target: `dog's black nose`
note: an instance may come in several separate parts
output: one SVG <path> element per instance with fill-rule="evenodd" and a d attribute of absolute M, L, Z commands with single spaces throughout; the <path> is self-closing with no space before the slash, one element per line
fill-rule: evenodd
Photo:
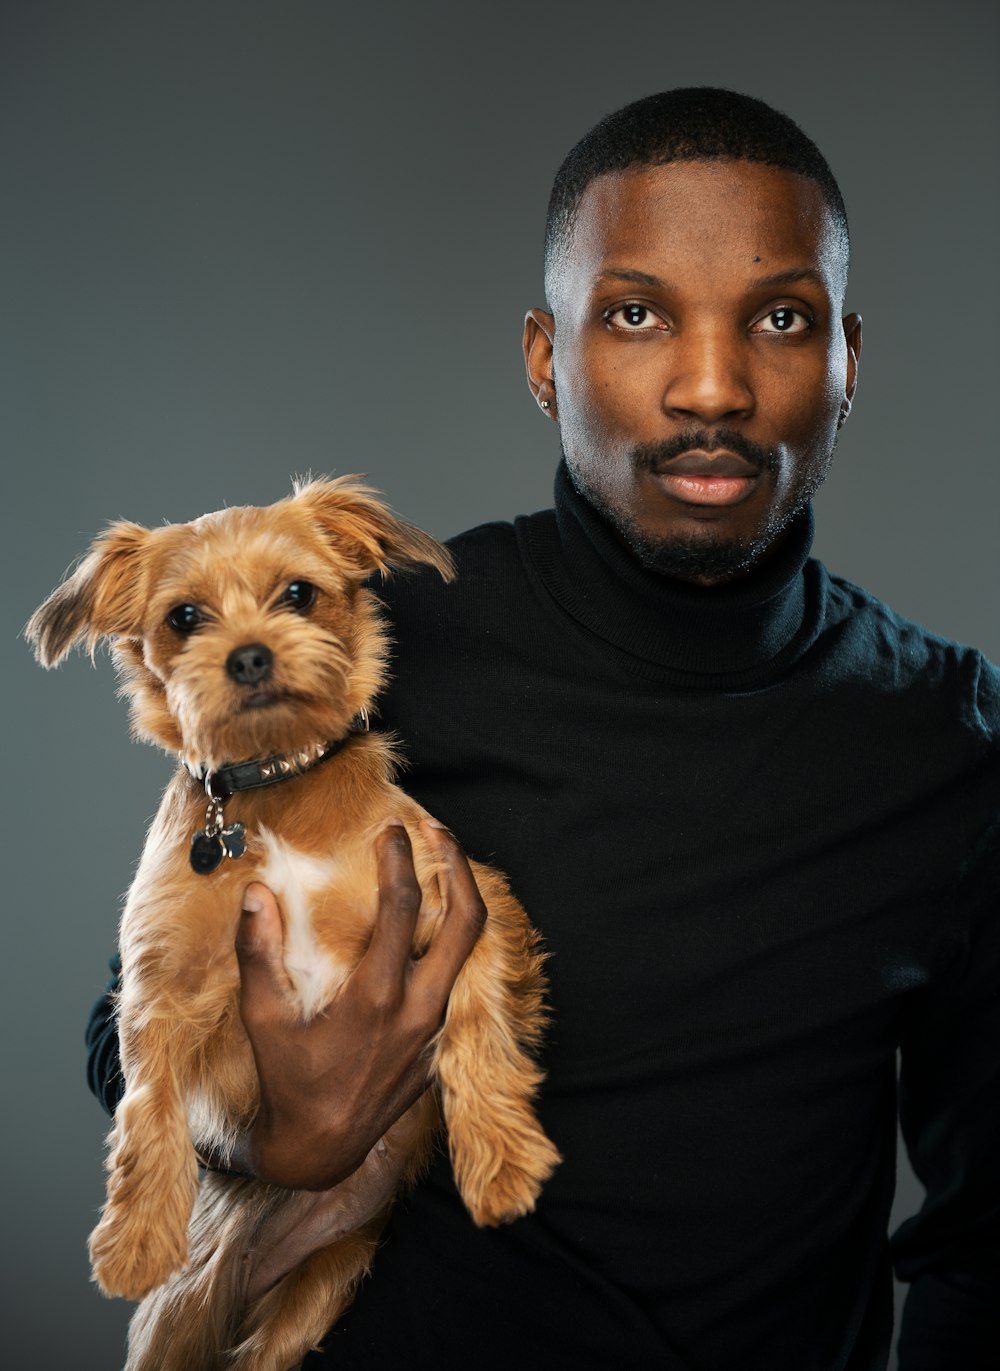
<path fill-rule="evenodd" d="M 239 646 L 232 651 L 227 659 L 226 668 L 230 677 L 240 685 L 250 686 L 255 685 L 266 679 L 270 675 L 273 659 L 272 653 L 266 645 L 259 643 L 252 643 Z"/>

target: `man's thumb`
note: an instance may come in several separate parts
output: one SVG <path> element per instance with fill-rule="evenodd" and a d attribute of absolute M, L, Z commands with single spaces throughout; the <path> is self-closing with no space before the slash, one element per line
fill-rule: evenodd
<path fill-rule="evenodd" d="M 256 882 L 249 885 L 243 897 L 241 915 L 236 938 L 236 950 L 242 973 L 251 968 L 255 972 L 270 972 L 273 977 L 282 959 L 283 936 L 280 916 L 275 898 L 266 886 Z"/>

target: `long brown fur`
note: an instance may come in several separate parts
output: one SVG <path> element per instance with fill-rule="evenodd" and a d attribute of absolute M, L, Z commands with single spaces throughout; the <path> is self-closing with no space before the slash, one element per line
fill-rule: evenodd
<path fill-rule="evenodd" d="M 413 950 L 426 948 L 442 912 L 432 852 L 417 827 L 425 811 L 394 785 L 395 761 L 390 742 L 373 732 L 351 738 L 336 757 L 276 787 L 235 794 L 225 805 L 225 822 L 246 824 L 249 850 L 205 877 L 191 871 L 190 835 L 205 824 L 206 794 L 182 766 L 170 784 L 152 825 L 121 924 L 122 985 L 118 1009 L 125 1092 L 109 1139 L 107 1202 L 89 1243 L 95 1279 L 106 1293 L 142 1301 L 132 1321 L 127 1371 L 293 1371 L 348 1304 L 372 1260 L 384 1216 L 309 1257 L 248 1309 L 240 1307 L 240 1269 L 262 1225 L 293 1193 L 255 1181 L 211 1172 L 199 1182 L 196 1148 L 224 1157 L 257 1112 L 259 1083 L 238 1009 L 239 977 L 233 946 L 245 888 L 259 878 L 276 891 L 285 927 L 285 963 L 304 1020 L 326 1005 L 369 945 L 376 908 L 375 834 L 394 816 L 408 828 L 423 899 Z M 385 678 L 386 643 L 375 597 L 362 584 L 373 571 L 429 563 L 447 579 L 453 575 L 449 554 L 433 538 L 401 520 L 355 478 L 303 483 L 293 496 L 267 508 L 235 508 L 154 530 L 119 522 L 97 539 L 83 563 L 33 615 L 26 632 L 44 666 L 56 665 L 76 644 L 110 639 L 136 733 L 198 768 L 282 753 L 347 735 L 353 717 L 376 698 Z M 457 1184 L 474 1222 L 490 1226 L 528 1212 L 559 1158 L 531 1109 L 541 1075 L 530 1054 L 543 1029 L 543 974 L 536 936 L 500 873 L 476 864 L 475 875 L 489 913 L 485 928 L 457 981 L 432 1055 L 435 1086 L 386 1134 L 385 1147 L 405 1158 L 403 1183 L 412 1183 L 427 1163 L 442 1113 Z M 247 691 L 225 671 L 230 652 L 247 643 L 265 643 L 273 654 L 270 708 L 247 708 Z M 186 602 L 199 606 L 205 623 L 186 637 L 167 624 L 169 610 Z M 278 602 L 292 581 L 309 581 L 320 593 L 306 614 Z"/>

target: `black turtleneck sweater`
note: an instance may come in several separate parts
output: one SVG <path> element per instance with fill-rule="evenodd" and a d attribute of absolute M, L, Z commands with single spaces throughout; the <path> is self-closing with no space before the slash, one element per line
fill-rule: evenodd
<path fill-rule="evenodd" d="M 372 1276 L 308 1370 L 383 1371 L 399 1366 L 489 1371 L 875 1371 L 886 1366 L 892 1326 L 891 1256 L 911 1288 L 900 1348 L 900 1371 L 972 1371 L 995 1366 L 1000 1340 L 1000 863 L 1000 674 L 976 652 L 936 638 L 809 559 L 811 514 L 800 516 L 775 557 L 732 585 L 702 590 L 642 570 L 559 470 L 555 511 L 476 529 L 452 541 L 459 579 L 445 587 L 433 573 L 393 581 L 383 592 L 395 636 L 395 682 L 380 708 L 411 760 L 406 787 L 455 831 L 471 855 L 502 867 L 548 945 L 551 1013 L 540 1116 L 564 1157 L 533 1215 L 495 1232 L 473 1228 L 442 1162 L 393 1217 Z M 901 1117 L 914 1167 L 929 1191 L 922 1212 L 886 1238 L 894 1178 L 897 1048 L 902 1048 Z M 113 1028 L 100 1013 L 92 1024 L 92 1076 L 99 1091 L 113 1073 Z"/>

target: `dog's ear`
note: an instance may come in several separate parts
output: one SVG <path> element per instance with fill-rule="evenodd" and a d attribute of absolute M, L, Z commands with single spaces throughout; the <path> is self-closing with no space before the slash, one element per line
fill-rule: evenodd
<path fill-rule="evenodd" d="M 96 539 L 89 552 L 77 568 L 34 613 L 25 627 L 25 636 L 34 648 L 37 659 L 47 668 L 57 665 L 77 643 L 84 641 L 92 656 L 99 639 L 106 636 L 136 636 L 140 630 L 143 600 L 141 582 L 142 562 L 151 534 L 145 527 L 123 521 L 114 524 Z"/>
<path fill-rule="evenodd" d="M 367 577 L 377 570 L 385 576 L 392 569 L 405 569 L 423 565 L 434 567 L 446 582 L 455 579 L 454 563 L 448 550 L 432 536 L 397 516 L 381 499 L 378 492 L 363 484 L 358 476 L 345 476 L 331 480 L 322 479 L 296 482 L 293 500 L 307 512 L 333 544 L 355 564 L 360 575 Z"/>

